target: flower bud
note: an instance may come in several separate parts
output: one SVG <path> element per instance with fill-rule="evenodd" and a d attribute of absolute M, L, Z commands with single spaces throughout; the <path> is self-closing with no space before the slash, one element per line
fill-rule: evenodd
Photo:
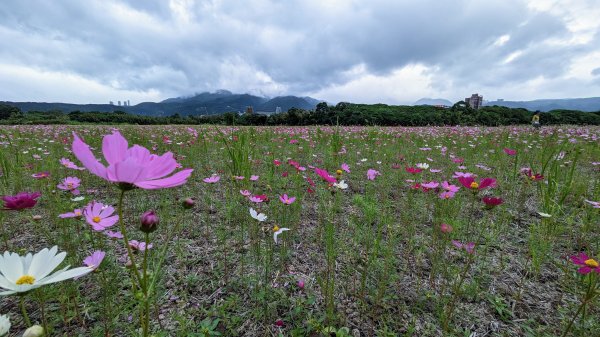
<path fill-rule="evenodd" d="M 278 327 L 283 327 L 284 325 L 284 324 L 283 320 L 279 319 L 277 321 L 276 319 L 275 325 Z"/>
<path fill-rule="evenodd" d="M 186 198 L 183 202 L 183 207 L 187 209 L 189 209 L 193 207 L 195 203 L 194 199 L 192 198 Z"/>
<path fill-rule="evenodd" d="M 303 290 L 305 285 L 304 279 L 303 281 L 302 279 L 298 281 L 297 285 L 300 290 Z"/>
<path fill-rule="evenodd" d="M 453 230 L 452 226 L 444 223 L 440 225 L 440 229 L 442 233 L 449 233 Z"/>
<path fill-rule="evenodd" d="M 29 328 L 24 332 L 23 337 L 40 337 L 44 336 L 44 330 L 42 326 L 38 325 L 34 325 Z"/>
<path fill-rule="evenodd" d="M 141 227 L 140 225 L 140 230 L 146 233 L 150 233 L 156 230 L 159 223 L 159 219 L 155 212 L 154 213 L 153 209 L 142 214 L 141 218 L 140 219 Z"/>

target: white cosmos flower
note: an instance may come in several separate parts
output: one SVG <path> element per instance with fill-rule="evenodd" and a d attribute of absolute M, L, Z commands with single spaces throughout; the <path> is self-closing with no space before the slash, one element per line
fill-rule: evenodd
<path fill-rule="evenodd" d="M 276 245 L 278 243 L 277 238 L 283 231 L 287 231 L 291 229 L 285 228 L 279 228 L 278 226 L 274 226 L 273 231 L 274 231 L 273 236 L 273 238 Z"/>
<path fill-rule="evenodd" d="M 262 222 L 266 220 L 267 218 L 267 216 L 266 215 L 262 213 L 258 213 L 257 211 L 252 208 L 249 208 L 250 214 L 252 217 L 253 218 L 257 220 Z"/>
<path fill-rule="evenodd" d="M 342 180 L 338 183 L 334 183 L 333 186 L 339 189 L 347 189 L 348 187 L 347 182 L 346 184 L 344 180 Z"/>
<path fill-rule="evenodd" d="M 415 165 L 419 168 L 425 170 L 429 168 L 429 164 L 425 163 L 419 163 Z"/>
<path fill-rule="evenodd" d="M 0 289 L 4 290 L 0 295 L 9 295 L 17 293 L 26 292 L 44 285 L 82 276 L 94 270 L 89 267 L 82 267 L 71 269 L 68 266 L 58 271 L 52 273 L 56 267 L 63 262 L 66 255 L 65 251 L 57 254 L 58 248 L 55 246 L 50 249 L 45 248 L 34 255 L 30 253 L 23 257 L 15 253 L 6 252 L 0 256 Z"/>
<path fill-rule="evenodd" d="M 5 335 L 9 332 L 11 325 L 10 321 L 7 315 L 0 315 L 0 336 L 4 336 Z"/>

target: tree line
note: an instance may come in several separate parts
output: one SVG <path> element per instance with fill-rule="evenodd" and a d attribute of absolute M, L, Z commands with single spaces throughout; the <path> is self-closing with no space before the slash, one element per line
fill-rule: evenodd
<path fill-rule="evenodd" d="M 128 114 L 122 111 L 108 112 L 89 112 L 73 111 L 66 113 L 60 110 L 23 112 L 17 107 L 0 104 L 0 124 L 127 124 L 150 125 L 179 124 L 263 125 L 285 125 L 294 126 L 317 125 L 367 125 L 390 126 L 433 126 L 456 125 L 479 125 L 492 126 L 529 124 L 534 112 L 521 108 L 511 108 L 499 106 L 487 106 L 476 110 L 469 107 L 463 100 L 450 107 L 423 106 L 394 106 L 383 104 L 356 104 L 342 102 L 332 106 L 324 102 L 318 104 L 314 110 L 292 108 L 286 112 L 272 115 L 227 113 L 216 115 L 194 115 L 182 117 L 178 114 L 160 117 Z M 600 112 L 585 112 L 573 110 L 553 110 L 541 113 L 540 118 L 541 125 L 562 124 L 589 125 L 600 125 Z"/>

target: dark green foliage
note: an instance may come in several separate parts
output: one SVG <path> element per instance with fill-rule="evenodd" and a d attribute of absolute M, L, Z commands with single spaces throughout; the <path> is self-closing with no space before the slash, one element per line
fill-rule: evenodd
<path fill-rule="evenodd" d="M 164 117 L 155 117 L 129 114 L 123 111 L 107 112 L 89 112 L 75 111 L 65 114 L 61 110 L 43 111 L 31 111 L 24 114 L 17 108 L 6 105 L 0 105 L 0 124 L 78 124 L 82 123 L 103 124 L 132 124 L 145 125 L 168 124 L 214 124 L 237 125 L 288 125 L 292 126 L 315 125 L 337 125 L 422 126 L 475 125 L 492 126 L 530 124 L 533 112 L 520 108 L 512 108 L 500 106 L 488 106 L 475 110 L 471 108 L 462 100 L 449 108 L 424 105 L 416 106 L 397 106 L 382 104 L 356 104 L 341 102 L 332 107 L 323 102 L 318 104 L 315 110 L 306 110 L 292 107 L 285 113 L 266 115 L 257 113 L 240 115 L 236 112 L 228 112 L 217 115 L 182 115 L 177 113 Z M 600 112 L 584 112 L 572 110 L 553 110 L 541 114 L 540 121 L 543 125 L 563 124 L 584 125 L 600 125 Z"/>

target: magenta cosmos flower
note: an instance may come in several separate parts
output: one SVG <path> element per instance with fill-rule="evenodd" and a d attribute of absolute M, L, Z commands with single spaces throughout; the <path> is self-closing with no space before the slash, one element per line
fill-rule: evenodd
<path fill-rule="evenodd" d="M 4 205 L 5 209 L 10 210 L 20 210 L 28 208 L 31 208 L 35 206 L 37 202 L 37 198 L 41 197 L 41 192 L 35 192 L 31 193 L 27 192 L 21 192 L 13 196 L 3 196 L 2 199 L 4 201 Z"/>
<path fill-rule="evenodd" d="M 478 184 L 473 177 L 466 177 L 462 176 L 464 177 L 459 177 L 457 178 L 458 180 L 464 187 L 469 188 L 475 191 L 477 190 L 481 190 L 487 188 L 492 188 L 496 186 L 496 180 L 492 178 L 483 178 Z"/>
<path fill-rule="evenodd" d="M 329 183 L 333 183 L 337 182 L 336 178 L 330 175 L 325 169 L 315 168 L 314 170 L 317 175 L 318 175 L 324 180 Z"/>
<path fill-rule="evenodd" d="M 600 274 L 600 264 L 595 260 L 591 258 L 582 252 L 577 255 L 569 257 L 573 263 L 582 267 L 578 269 L 578 273 L 585 275 L 593 271 Z"/>
<path fill-rule="evenodd" d="M 134 145 L 129 149 L 127 140 L 116 130 L 110 135 L 103 136 L 102 151 L 108 166 L 104 166 L 94 155 L 87 144 L 82 141 L 75 133 L 72 148 L 74 154 L 90 172 L 108 181 L 123 184 L 127 186 L 133 185 L 143 189 L 155 189 L 175 187 L 186 183 L 193 170 L 188 168 L 168 177 L 177 167 L 177 163 L 170 151 L 160 156 L 153 154 L 147 149 L 138 145 Z"/>
<path fill-rule="evenodd" d="M 94 230 L 98 231 L 102 231 L 107 228 L 113 226 L 119 219 L 118 215 L 112 215 L 115 210 L 112 206 L 105 205 L 101 203 L 97 202 L 92 202 L 85 207 L 84 214 L 87 222 L 91 225 Z"/>

